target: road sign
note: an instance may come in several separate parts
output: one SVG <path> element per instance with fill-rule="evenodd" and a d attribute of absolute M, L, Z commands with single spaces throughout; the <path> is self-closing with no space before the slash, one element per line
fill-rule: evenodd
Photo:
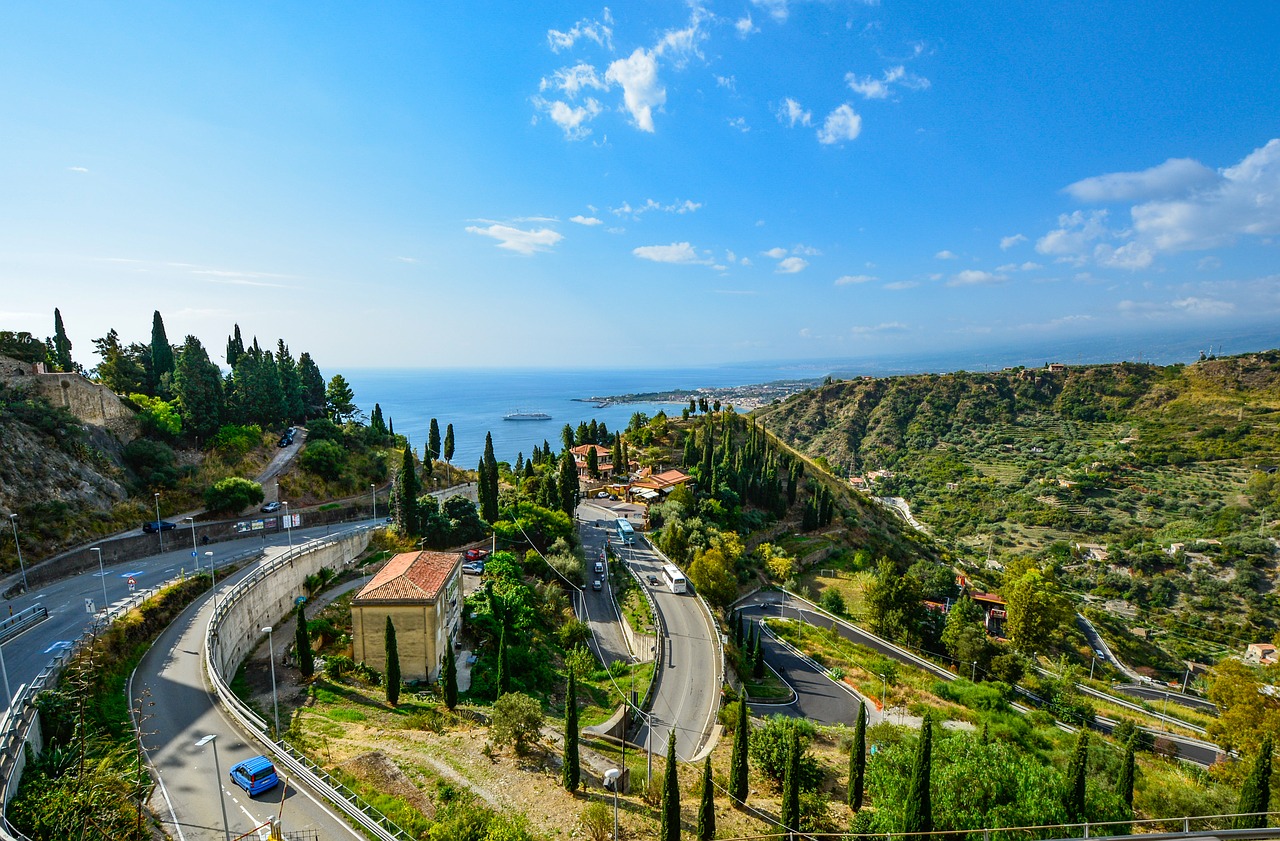
<path fill-rule="evenodd" d="M 133 592 L 136 584 L 136 578 L 130 577 L 127 581 L 130 592 Z"/>
<path fill-rule="evenodd" d="M 90 614 L 94 614 L 96 610 L 95 604 L 92 598 L 85 598 L 85 607 L 86 613 Z"/>

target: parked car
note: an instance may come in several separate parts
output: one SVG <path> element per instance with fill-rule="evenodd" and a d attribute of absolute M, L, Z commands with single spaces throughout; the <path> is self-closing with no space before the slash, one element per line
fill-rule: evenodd
<path fill-rule="evenodd" d="M 601 579 L 595 579 L 592 584 L 592 589 L 595 591 L 602 591 L 603 583 Z"/>
<path fill-rule="evenodd" d="M 487 556 L 488 551 L 481 549 L 469 549 L 464 551 L 464 559 L 467 561 L 477 561 Z"/>
<path fill-rule="evenodd" d="M 605 570 L 603 562 L 597 561 L 594 565 L 594 572 L 597 574 L 603 574 Z"/>
<path fill-rule="evenodd" d="M 293 443 L 293 437 L 290 435 L 285 435 L 280 438 L 278 444 L 278 448 L 285 448 L 289 446 Z"/>
<path fill-rule="evenodd" d="M 150 521 L 143 524 L 141 529 L 146 533 L 154 533 L 172 530 L 176 528 L 176 524 L 172 522 L 162 521 Z"/>
<path fill-rule="evenodd" d="M 271 789 L 280 783 L 279 778 L 272 762 L 266 757 L 261 755 L 241 762 L 233 766 L 229 773 L 232 781 L 243 789 L 250 797 Z"/>
<path fill-rule="evenodd" d="M 599 491 L 596 495 L 596 499 L 605 499 L 610 497 L 609 493 L 605 491 Z"/>
<path fill-rule="evenodd" d="M 471 562 L 463 565 L 461 569 L 464 574 L 475 575 L 481 575 L 484 571 L 484 564 L 481 562 Z"/>
<path fill-rule="evenodd" d="M 277 511 L 281 508 L 281 504 L 276 501 L 272 501 L 263 505 L 259 510 L 263 513 L 271 513 Z"/>

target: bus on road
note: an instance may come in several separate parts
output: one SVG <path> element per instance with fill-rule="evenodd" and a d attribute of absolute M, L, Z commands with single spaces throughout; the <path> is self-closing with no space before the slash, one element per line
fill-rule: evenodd
<path fill-rule="evenodd" d="M 629 520 L 622 518 L 617 518 L 616 523 L 617 538 L 624 544 L 629 545 L 634 544 L 634 530 Z"/>
<path fill-rule="evenodd" d="M 687 584 L 684 574 L 675 566 L 671 564 L 664 564 L 662 568 L 663 576 L 665 583 L 672 593 L 680 594 L 686 592 Z"/>

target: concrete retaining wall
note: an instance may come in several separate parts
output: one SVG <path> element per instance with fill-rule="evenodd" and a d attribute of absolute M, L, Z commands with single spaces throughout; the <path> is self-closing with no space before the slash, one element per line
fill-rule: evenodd
<path fill-rule="evenodd" d="M 212 656 L 219 672 L 229 682 L 242 661 L 262 637 L 262 627 L 276 624 L 294 608 L 296 598 L 305 594 L 304 583 L 306 577 L 326 568 L 337 571 L 351 564 L 368 545 L 371 532 L 363 531 L 334 538 L 311 551 L 300 551 L 290 561 L 278 567 L 240 595 L 223 616 L 219 624 L 217 644 Z"/>

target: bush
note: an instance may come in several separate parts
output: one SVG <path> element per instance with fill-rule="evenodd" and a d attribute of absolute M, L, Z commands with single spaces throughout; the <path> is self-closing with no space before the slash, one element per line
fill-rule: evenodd
<path fill-rule="evenodd" d="M 816 729 L 812 722 L 805 719 L 798 719 L 775 715 L 766 719 L 764 724 L 750 732 L 750 757 L 765 776 L 777 785 L 781 785 L 786 768 L 789 735 L 793 729 L 798 733 L 802 755 L 800 763 L 801 789 L 813 790 L 821 783 L 823 775 L 817 760 L 806 752 L 816 734 Z"/>
<path fill-rule="evenodd" d="M 342 428 L 327 419 L 315 419 L 307 423 L 307 441 L 308 445 L 322 441 L 330 441 L 340 444 L 344 443 L 344 434 Z"/>
<path fill-rule="evenodd" d="M 842 616 L 846 615 L 846 606 L 843 598 L 840 592 L 830 587 L 828 587 L 823 590 L 819 604 L 824 609 L 837 616 Z"/>
<path fill-rule="evenodd" d="M 205 506 L 210 510 L 216 512 L 235 513 L 247 507 L 261 503 L 264 498 L 262 486 L 250 480 L 235 476 L 223 478 L 205 490 L 204 495 Z"/>
<path fill-rule="evenodd" d="M 592 841 L 607 841 L 612 835 L 613 822 L 610 808 L 603 801 L 594 801 L 585 808 L 580 819 L 583 830 Z"/>
<path fill-rule="evenodd" d="M 255 424 L 251 425 L 239 425 L 229 424 L 221 427 L 218 432 L 209 443 L 209 449 L 220 453 L 225 458 L 231 461 L 239 460 L 262 442 L 263 433 L 261 427 Z"/>
<path fill-rule="evenodd" d="M 517 753 L 523 754 L 530 743 L 537 740 L 544 720 L 543 713 L 539 704 L 535 699 L 520 693 L 505 693 L 494 703 L 490 729 L 490 736 L 493 742 L 500 745 L 511 744 Z"/>
<path fill-rule="evenodd" d="M 125 463 L 136 475 L 143 486 L 150 488 L 171 488 L 177 483 L 178 473 L 174 451 L 168 445 L 145 438 L 137 438 L 126 446 L 123 453 Z"/>
<path fill-rule="evenodd" d="M 342 447 L 329 441 L 322 440 L 315 442 L 309 441 L 299 459 L 300 466 L 305 470 L 327 480 L 338 480 L 346 466 L 347 458 L 347 453 Z"/>

